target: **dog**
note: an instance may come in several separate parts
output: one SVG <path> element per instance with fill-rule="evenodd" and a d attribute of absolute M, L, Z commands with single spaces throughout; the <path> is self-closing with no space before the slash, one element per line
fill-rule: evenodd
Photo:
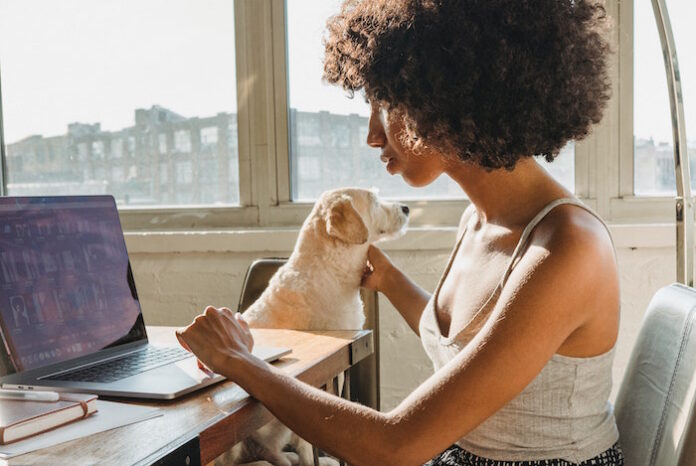
<path fill-rule="evenodd" d="M 367 258 L 369 244 L 401 236 L 408 222 L 409 208 L 405 205 L 381 200 L 373 189 L 343 188 L 325 192 L 321 195 L 301 228 L 297 243 L 289 259 L 273 276 L 261 296 L 244 312 L 244 318 L 252 328 L 282 328 L 304 330 L 349 330 L 362 329 L 365 319 L 360 293 L 360 285 Z M 219 464 L 233 464 L 289 466 L 314 466 L 312 446 L 276 420 L 257 431 L 251 438 L 235 446 Z M 330 458 L 322 456 L 319 463 L 325 466 L 339 464 Z"/>

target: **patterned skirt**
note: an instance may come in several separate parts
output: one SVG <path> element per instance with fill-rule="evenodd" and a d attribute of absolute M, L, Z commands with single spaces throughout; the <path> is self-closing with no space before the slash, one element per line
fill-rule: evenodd
<path fill-rule="evenodd" d="M 598 465 L 605 466 L 624 466 L 624 456 L 618 441 L 609 449 L 595 457 L 579 463 L 573 463 L 560 459 L 556 459 L 525 461 L 509 461 L 491 460 L 477 456 L 455 445 L 449 448 L 436 457 L 425 464 L 424 466 L 594 466 Z"/>

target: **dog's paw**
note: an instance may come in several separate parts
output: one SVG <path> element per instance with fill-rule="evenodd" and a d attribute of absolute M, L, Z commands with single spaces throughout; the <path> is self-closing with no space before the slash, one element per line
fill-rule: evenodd
<path fill-rule="evenodd" d="M 283 452 L 283 453 L 292 466 L 298 466 L 301 464 L 299 455 L 297 453 L 293 452 Z"/>
<path fill-rule="evenodd" d="M 322 466 L 339 466 L 339 462 L 333 458 L 329 457 L 320 457 L 319 460 L 319 465 Z"/>

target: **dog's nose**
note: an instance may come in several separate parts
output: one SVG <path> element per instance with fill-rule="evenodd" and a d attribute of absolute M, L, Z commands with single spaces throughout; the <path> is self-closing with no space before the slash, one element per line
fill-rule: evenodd
<path fill-rule="evenodd" d="M 410 210 L 408 206 L 406 205 L 402 205 L 401 208 L 402 212 L 406 215 L 408 215 Z"/>

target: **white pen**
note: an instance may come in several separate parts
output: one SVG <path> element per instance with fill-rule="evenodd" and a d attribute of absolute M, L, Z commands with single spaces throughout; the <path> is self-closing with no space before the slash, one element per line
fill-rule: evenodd
<path fill-rule="evenodd" d="M 44 391 L 4 389 L 0 389 L 0 399 L 2 399 L 32 401 L 38 401 L 51 402 L 58 401 L 60 397 L 58 393 L 53 391 Z"/>

